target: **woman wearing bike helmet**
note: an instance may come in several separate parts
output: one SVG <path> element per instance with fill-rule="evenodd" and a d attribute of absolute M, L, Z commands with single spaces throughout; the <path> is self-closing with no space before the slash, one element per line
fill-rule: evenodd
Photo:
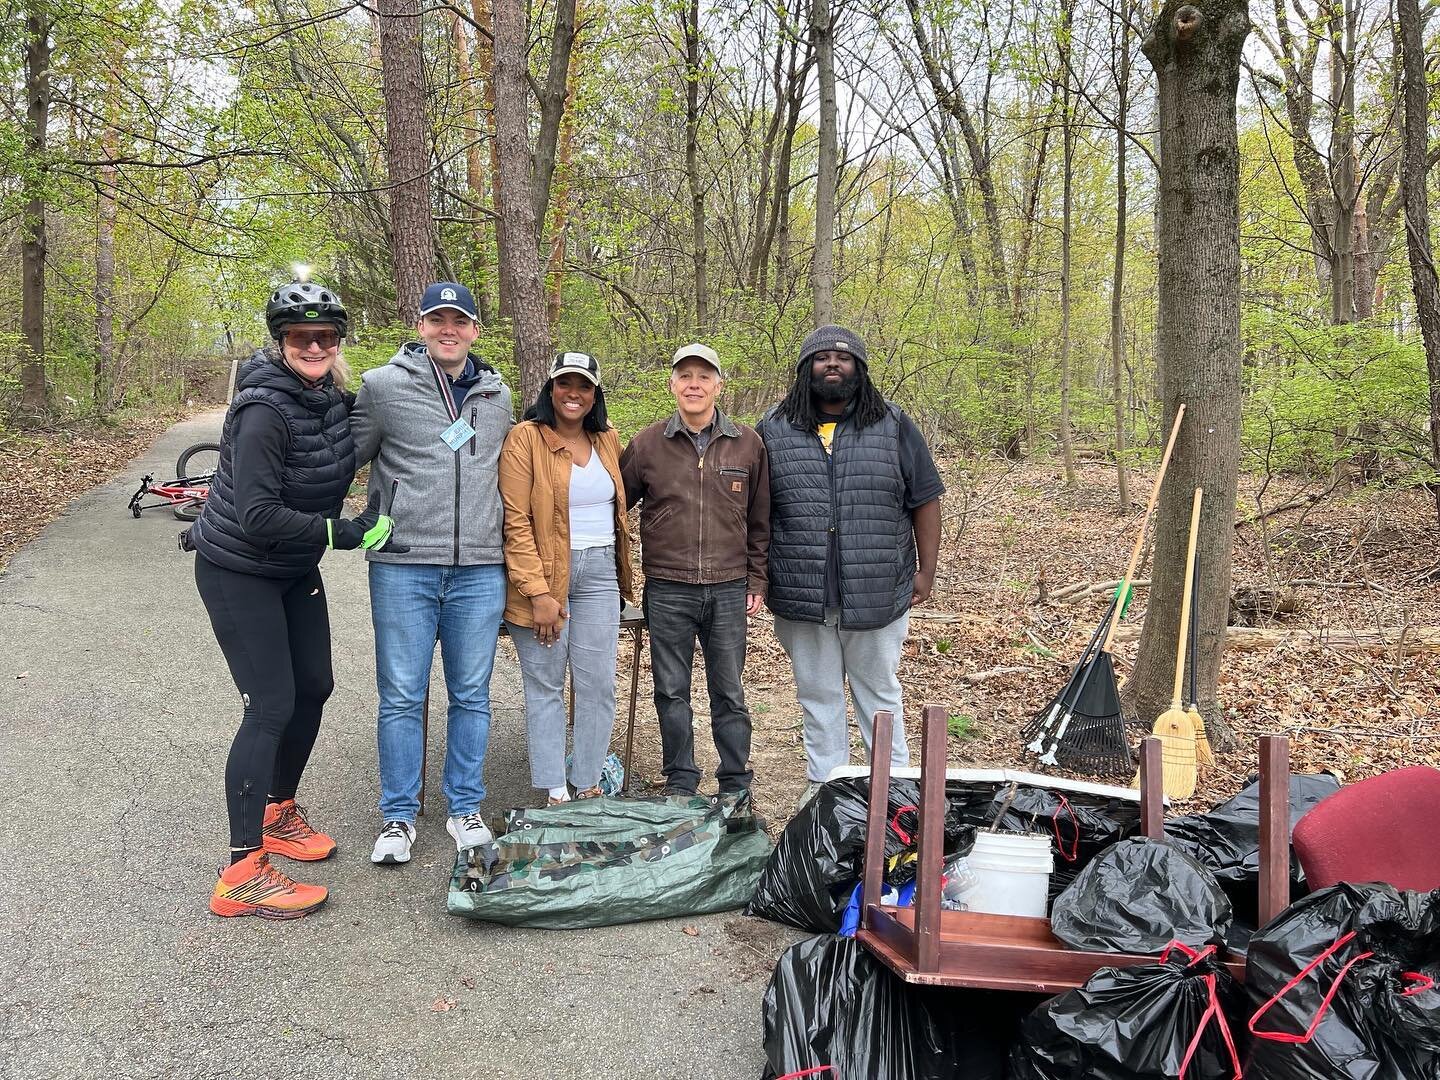
<path fill-rule="evenodd" d="M 209 907 L 221 916 L 301 917 L 324 903 L 325 887 L 296 883 L 268 862 L 272 854 L 312 862 L 334 854 L 334 840 L 312 829 L 294 798 L 333 685 L 328 607 L 318 564 L 325 550 L 380 547 L 388 543 L 391 520 L 379 514 L 376 500 L 352 520 L 339 517 L 357 467 L 347 400 L 336 374 L 348 316 L 338 296 L 318 284 L 295 282 L 273 293 L 264 313 L 273 344 L 242 365 L 222 432 L 220 459 L 203 512 L 186 537 L 197 554 L 195 572 L 197 587 L 241 698 L 243 713 L 225 765 L 225 788 L 230 830 L 230 865 L 221 871 Z"/>

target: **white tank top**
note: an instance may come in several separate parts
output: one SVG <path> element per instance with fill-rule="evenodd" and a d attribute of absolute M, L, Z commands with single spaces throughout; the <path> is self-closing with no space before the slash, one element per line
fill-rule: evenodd
<path fill-rule="evenodd" d="M 589 461 L 584 467 L 572 464 L 569 486 L 569 507 L 570 545 L 573 550 L 612 545 L 615 541 L 615 486 L 613 480 L 601 461 L 598 449 L 592 449 Z"/>

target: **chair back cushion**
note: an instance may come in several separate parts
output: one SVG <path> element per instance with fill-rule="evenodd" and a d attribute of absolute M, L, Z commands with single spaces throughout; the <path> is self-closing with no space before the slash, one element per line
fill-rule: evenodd
<path fill-rule="evenodd" d="M 1293 831 L 1293 844 L 1312 892 L 1338 883 L 1384 882 L 1405 890 L 1428 891 L 1440 888 L 1440 771 L 1423 765 L 1389 772 L 1345 787 L 1320 802 L 1297 823 Z"/>

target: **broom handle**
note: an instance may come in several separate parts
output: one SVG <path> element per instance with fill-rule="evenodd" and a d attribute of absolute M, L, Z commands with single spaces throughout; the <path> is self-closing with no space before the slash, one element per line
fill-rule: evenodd
<path fill-rule="evenodd" d="M 1198 605 L 1196 597 L 1199 584 L 1198 554 L 1193 565 L 1191 577 L 1192 583 L 1192 600 L 1188 625 L 1189 653 L 1189 701 L 1198 709 L 1198 683 L 1197 679 L 1198 661 Z"/>
<path fill-rule="evenodd" d="M 1178 407 L 1172 428 L 1148 502 L 1140 531 L 1136 538 L 1125 573 L 1117 594 L 1121 599 L 1117 605 L 1101 651 L 1109 651 L 1126 606 L 1125 599 L 1132 579 L 1138 567 L 1150 521 L 1157 504 L 1163 480 L 1175 446 L 1187 406 L 1182 402 Z"/>
<path fill-rule="evenodd" d="M 1177 634 L 1176 663 L 1172 707 L 1180 709 L 1185 664 L 1187 629 L 1189 624 L 1193 589 L 1193 571 L 1195 566 L 1199 524 L 1203 498 L 1203 489 L 1196 487 L 1194 495 L 1188 540 L 1180 622 Z"/>

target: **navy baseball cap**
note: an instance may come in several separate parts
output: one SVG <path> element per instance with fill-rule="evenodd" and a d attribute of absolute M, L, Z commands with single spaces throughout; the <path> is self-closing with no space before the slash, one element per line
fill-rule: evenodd
<path fill-rule="evenodd" d="M 437 282 L 428 286 L 422 297 L 419 314 L 423 316 L 444 308 L 452 308 L 464 314 L 472 320 L 477 319 L 476 305 L 470 290 L 463 285 L 453 282 Z"/>

